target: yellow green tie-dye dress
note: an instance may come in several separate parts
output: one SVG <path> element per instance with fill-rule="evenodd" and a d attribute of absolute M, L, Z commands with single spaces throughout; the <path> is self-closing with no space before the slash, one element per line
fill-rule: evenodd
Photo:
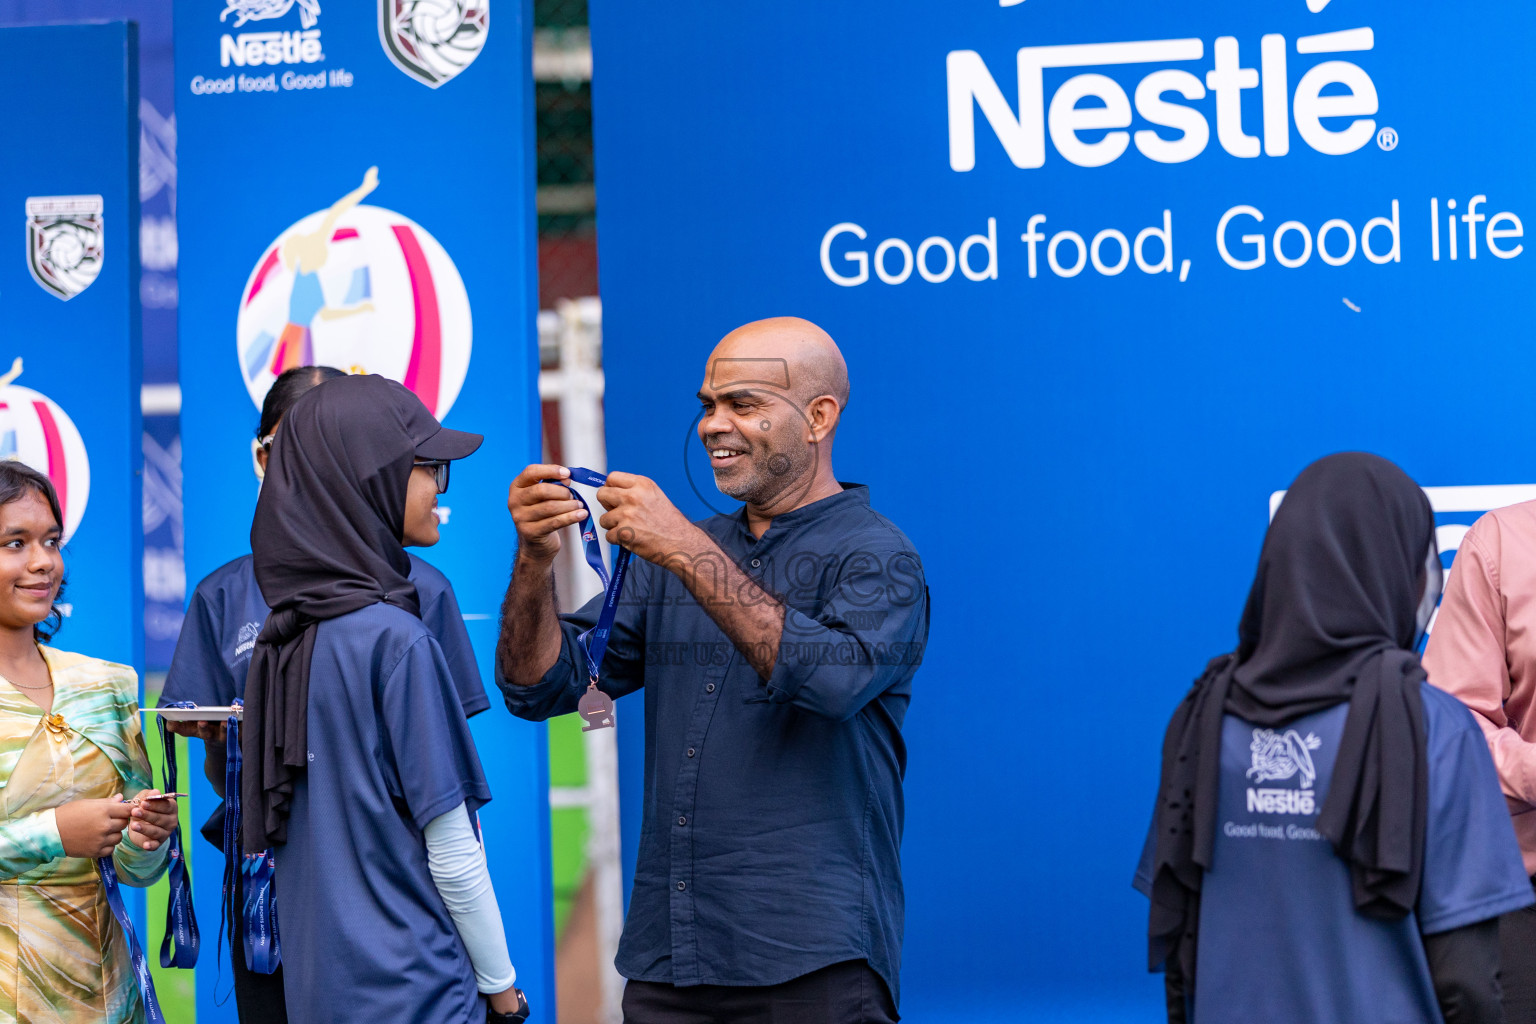
<path fill-rule="evenodd" d="M 127 799 L 150 786 L 151 777 L 137 708 L 137 674 L 128 667 L 41 646 L 54 683 L 53 712 L 45 715 L 28 697 L 0 676 L 0 802 L 5 812 L 0 827 L 0 1024 L 124 1024 L 144 1021 L 144 1007 L 130 968 L 126 940 L 108 907 L 94 860 L 65 856 L 53 809 L 73 799 L 106 798 L 121 792 Z M 113 857 L 123 883 L 148 886 L 165 870 L 167 847 L 146 854 L 125 838 Z"/>

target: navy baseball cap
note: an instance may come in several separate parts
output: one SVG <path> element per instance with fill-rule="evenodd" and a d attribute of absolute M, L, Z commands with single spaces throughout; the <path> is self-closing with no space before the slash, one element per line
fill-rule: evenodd
<path fill-rule="evenodd" d="M 419 397 L 397 382 L 389 381 L 405 400 L 399 403 L 406 430 L 414 444 L 416 458 L 428 460 L 458 460 L 473 454 L 483 443 L 483 435 L 444 427 L 429 411 Z"/>

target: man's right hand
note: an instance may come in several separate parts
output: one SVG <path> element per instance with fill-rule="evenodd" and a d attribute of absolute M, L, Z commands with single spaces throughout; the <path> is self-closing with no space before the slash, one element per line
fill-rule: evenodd
<path fill-rule="evenodd" d="M 62 804 L 55 809 L 57 824 L 66 856 L 97 858 L 110 855 L 121 840 L 123 831 L 129 824 L 133 805 L 122 800 L 121 793 L 107 799 L 79 799 Z"/>
<path fill-rule="evenodd" d="M 559 529 L 582 522 L 587 513 L 562 485 L 544 482 L 553 479 L 567 480 L 570 472 L 562 465 L 534 464 L 528 466 L 518 475 L 509 488 L 508 505 L 518 535 L 520 555 L 546 564 L 552 563 L 560 548 Z"/>

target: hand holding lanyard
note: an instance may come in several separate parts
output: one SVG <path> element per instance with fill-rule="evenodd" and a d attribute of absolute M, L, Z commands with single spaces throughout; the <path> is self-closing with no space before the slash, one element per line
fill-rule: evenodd
<path fill-rule="evenodd" d="M 555 480 L 549 482 L 564 486 L 588 514 L 580 526 L 586 560 L 598 576 L 605 590 L 604 602 L 597 622 L 593 628 L 577 637 L 587 661 L 589 673 L 589 686 L 578 702 L 578 713 L 586 723 L 582 732 L 614 727 L 615 722 L 614 700 L 598 688 L 599 670 L 608 645 L 619 599 L 631 558 L 631 551 L 616 546 L 611 577 L 604 563 L 597 533 L 596 521 L 583 497 L 567 481 Z M 569 467 L 570 481 L 600 488 L 606 483 L 607 476 L 581 467 Z"/>
<path fill-rule="evenodd" d="M 199 948 L 199 935 L 191 900 L 191 884 L 177 824 L 169 838 L 169 894 L 165 937 L 160 950 L 160 966 L 188 968 L 195 966 Z M 144 1005 L 147 1024 L 164 1024 L 165 1019 L 158 1001 L 148 962 L 124 902 L 113 856 L 97 858 L 97 867 L 108 906 L 123 932 L 128 946 L 130 965 Z M 177 780 L 176 752 L 163 717 L 159 725 L 164 755 L 162 769 L 165 792 L 174 794 Z M 180 703 L 170 706 L 187 707 L 196 705 Z"/>

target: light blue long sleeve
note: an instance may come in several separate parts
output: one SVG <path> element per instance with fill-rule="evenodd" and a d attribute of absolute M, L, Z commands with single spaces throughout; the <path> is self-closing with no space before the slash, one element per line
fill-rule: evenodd
<path fill-rule="evenodd" d="M 504 991 L 515 983 L 516 973 L 511 962 L 501 916 L 490 878 L 483 847 L 476 837 L 465 806 L 461 805 L 429 822 L 424 830 L 430 874 L 463 942 L 475 971 L 478 990 L 485 995 Z"/>

